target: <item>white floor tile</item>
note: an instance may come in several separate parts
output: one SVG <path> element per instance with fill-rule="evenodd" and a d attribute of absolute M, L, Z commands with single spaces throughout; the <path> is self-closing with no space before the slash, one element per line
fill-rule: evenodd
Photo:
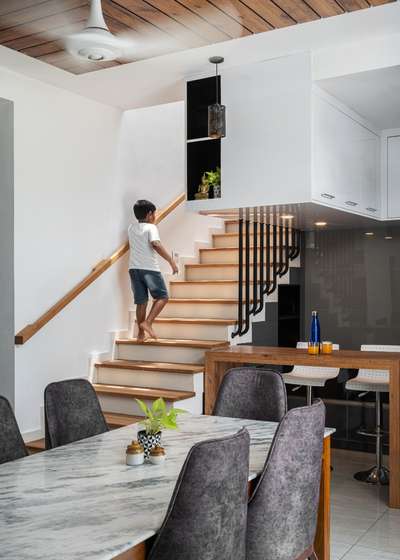
<path fill-rule="evenodd" d="M 396 554 L 384 552 L 378 550 L 370 549 L 366 547 L 362 546 L 355 546 L 343 556 L 343 560 L 400 560 L 400 554 Z"/>

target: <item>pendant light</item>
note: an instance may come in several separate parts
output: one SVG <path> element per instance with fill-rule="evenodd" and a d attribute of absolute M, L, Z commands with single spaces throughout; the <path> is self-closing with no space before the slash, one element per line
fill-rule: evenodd
<path fill-rule="evenodd" d="M 218 65 L 224 62 L 224 57 L 215 56 L 210 58 L 209 57 L 209 62 L 216 65 L 216 99 L 214 104 L 208 106 L 208 137 L 215 139 L 219 139 L 226 136 L 226 121 L 225 106 L 219 103 L 220 91 L 219 93 Z"/>

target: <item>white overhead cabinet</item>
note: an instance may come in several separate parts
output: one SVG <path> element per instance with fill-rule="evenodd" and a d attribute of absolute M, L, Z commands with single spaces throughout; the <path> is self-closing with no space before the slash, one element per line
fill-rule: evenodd
<path fill-rule="evenodd" d="M 353 113 L 335 104 L 333 100 L 314 92 L 313 97 L 313 131 L 312 148 L 313 168 L 312 198 L 317 202 L 352 212 L 378 217 L 380 216 L 380 136 Z"/>
<path fill-rule="evenodd" d="M 387 139 L 387 191 L 388 213 L 388 218 L 400 218 L 400 136 L 389 136 Z"/>

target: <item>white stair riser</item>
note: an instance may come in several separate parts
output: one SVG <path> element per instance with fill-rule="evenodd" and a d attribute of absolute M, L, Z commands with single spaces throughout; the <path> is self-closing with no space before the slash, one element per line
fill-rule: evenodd
<path fill-rule="evenodd" d="M 225 248 L 238 247 L 239 243 L 239 234 L 233 236 L 217 235 L 213 236 L 212 244 L 214 248 Z M 254 236 L 250 234 L 250 246 L 252 247 L 254 243 Z M 258 234 L 258 240 L 257 244 L 259 245 L 260 236 Z M 271 243 L 274 237 L 270 236 Z"/>
<path fill-rule="evenodd" d="M 178 346 L 168 346 L 170 347 L 148 345 L 117 345 L 116 350 L 116 359 L 147 361 L 169 362 L 174 363 L 186 363 L 203 364 L 205 351 L 204 349 Z"/>
<path fill-rule="evenodd" d="M 237 281 L 238 279 L 238 273 L 239 269 L 237 265 L 227 266 L 210 265 L 210 266 L 205 265 L 201 267 L 191 266 L 186 267 L 186 281 L 218 280 Z M 251 265 L 250 268 L 250 279 L 253 279 L 253 270 Z M 264 274 L 266 276 L 266 270 Z M 271 272 L 271 278 L 272 276 L 272 270 Z"/>
<path fill-rule="evenodd" d="M 203 373 L 192 374 L 172 373 L 152 371 L 147 371 L 113 368 L 105 368 L 99 367 L 97 370 L 97 383 L 103 384 L 136 387 L 161 388 L 166 389 L 188 391 L 195 391 L 197 386 L 202 386 Z"/>
<path fill-rule="evenodd" d="M 197 324 L 161 323 L 153 322 L 153 328 L 156 334 L 159 338 L 170 339 L 193 340 L 201 340 L 224 341 L 228 340 L 228 330 L 226 325 Z"/>
<path fill-rule="evenodd" d="M 98 394 L 102 410 L 106 410 L 109 412 L 143 416 L 143 413 L 133 397 L 110 395 L 102 395 Z M 172 407 L 181 408 L 193 414 L 202 414 L 203 410 L 203 396 L 202 392 L 198 392 L 194 397 L 171 403 L 167 401 L 166 402 L 168 408 Z M 154 401 L 142 399 L 150 407 Z"/>
<path fill-rule="evenodd" d="M 230 284 L 187 284 L 183 282 L 170 285 L 170 296 L 173 298 L 219 298 L 229 299 L 236 298 L 238 293 L 238 289 L 237 284 L 232 283 Z"/>
<path fill-rule="evenodd" d="M 231 223 L 227 222 L 225 224 L 225 233 L 238 233 L 239 226 L 238 222 Z"/>
<path fill-rule="evenodd" d="M 239 263 L 239 251 L 236 249 L 232 249 L 226 250 L 222 249 L 220 250 L 204 250 L 200 251 L 200 264 L 211 264 L 234 263 Z M 250 259 L 253 260 L 253 251 L 251 248 L 250 253 Z M 264 249 L 264 259 L 266 259 L 267 252 Z M 270 250 L 270 255 L 272 260 L 273 252 L 274 251 Z M 277 256 L 279 259 L 279 251 Z M 257 253 L 259 256 L 259 249 Z"/>
<path fill-rule="evenodd" d="M 214 303 L 173 303 L 169 302 L 160 315 L 161 317 L 178 318 L 204 318 L 227 319 L 235 319 L 237 312 L 237 305 L 233 303 L 232 304 Z"/>

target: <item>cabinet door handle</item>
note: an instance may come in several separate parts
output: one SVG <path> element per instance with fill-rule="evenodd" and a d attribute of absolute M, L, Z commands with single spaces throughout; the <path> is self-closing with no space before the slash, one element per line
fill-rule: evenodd
<path fill-rule="evenodd" d="M 372 207 L 367 207 L 366 210 L 372 212 L 377 212 L 377 209 Z"/>
<path fill-rule="evenodd" d="M 353 201 L 349 200 L 344 202 L 346 203 L 344 204 L 354 207 L 358 205 L 359 204 Z"/>
<path fill-rule="evenodd" d="M 328 193 L 321 193 L 321 197 L 329 199 L 334 199 L 335 197 L 336 196 Z"/>

